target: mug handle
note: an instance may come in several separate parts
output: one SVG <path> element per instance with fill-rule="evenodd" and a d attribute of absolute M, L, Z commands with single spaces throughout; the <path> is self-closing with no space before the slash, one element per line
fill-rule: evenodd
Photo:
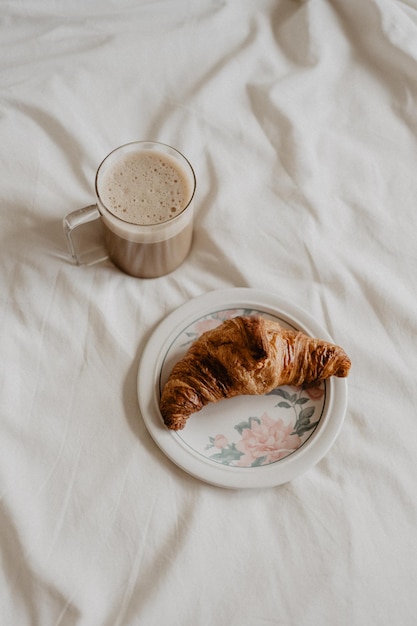
<path fill-rule="evenodd" d="M 96 205 L 91 205 L 86 207 L 76 210 L 65 216 L 63 220 L 63 227 L 66 238 L 69 251 L 73 261 L 77 265 L 91 265 L 102 261 L 108 258 L 108 253 L 104 244 L 102 223 L 100 214 Z"/>

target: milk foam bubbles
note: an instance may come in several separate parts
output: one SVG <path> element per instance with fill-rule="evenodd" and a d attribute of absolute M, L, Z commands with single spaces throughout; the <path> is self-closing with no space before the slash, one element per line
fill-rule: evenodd
<path fill-rule="evenodd" d="M 113 263 L 129 275 L 144 278 L 153 278 L 169 273 L 181 264 L 190 250 L 193 230 L 194 198 L 196 183 L 194 171 L 189 161 L 177 150 L 165 144 L 149 141 L 128 143 L 112 151 L 101 163 L 96 174 L 95 184 L 98 210 L 100 214 L 106 248 Z"/>
<path fill-rule="evenodd" d="M 166 222 L 180 214 L 190 201 L 193 191 L 186 174 L 182 169 L 180 165 L 172 156 L 154 150 L 150 151 L 135 151 L 124 155 L 111 165 L 103 174 L 100 186 L 100 196 L 103 203 L 111 213 L 123 220 L 137 225 L 148 225 Z"/>

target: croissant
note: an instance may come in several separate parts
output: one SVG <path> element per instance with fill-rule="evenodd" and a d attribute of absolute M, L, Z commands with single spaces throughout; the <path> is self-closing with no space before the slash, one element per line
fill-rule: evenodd
<path fill-rule="evenodd" d="M 283 327 L 277 322 L 258 316 L 241 316 L 225 321 L 219 326 L 202 334 L 191 346 L 185 355 L 174 367 L 163 389 L 160 402 L 160 411 L 166 426 L 173 430 L 183 429 L 189 416 L 203 408 L 206 404 L 239 395 L 265 394 L 282 385 L 310 386 L 331 376 L 344 377 L 348 375 L 351 362 L 344 350 L 338 346 Z"/>

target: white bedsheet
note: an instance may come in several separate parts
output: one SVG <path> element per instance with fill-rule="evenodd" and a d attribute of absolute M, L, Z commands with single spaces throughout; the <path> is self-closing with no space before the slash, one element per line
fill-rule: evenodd
<path fill-rule="evenodd" d="M 417 0 L 242 0 L 116 0 L 65 1 L 2 0 L 0 7 L 0 192 L 1 196 L 0 351 L 0 530 L 1 542 L 0 623 L 5 626 L 205 626 L 210 624 L 249 626 L 413 626 L 417 607 L 417 486 L 417 248 Z M 346 350 L 352 359 L 346 419 L 337 441 L 322 461 L 294 481 L 275 488 L 227 490 L 194 479 L 168 460 L 149 436 L 138 407 L 136 381 L 141 352 L 158 323 L 179 306 L 202 293 L 237 286 L 271 291 L 307 310 Z M 109 261 L 89 267 L 75 267 L 69 259 L 61 224 L 64 214 L 94 201 L 94 173 L 100 160 L 116 146 L 136 139 L 153 139 L 176 146 L 192 161 L 197 177 L 195 237 L 190 255 L 177 271 L 160 279 L 142 280 L 123 275 Z"/>

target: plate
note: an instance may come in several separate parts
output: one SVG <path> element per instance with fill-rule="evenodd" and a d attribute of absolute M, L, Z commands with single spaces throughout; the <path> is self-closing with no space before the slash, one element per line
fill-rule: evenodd
<path fill-rule="evenodd" d="M 311 316 L 296 305 L 272 293 L 248 288 L 234 288 L 210 292 L 189 301 L 168 315 L 158 326 L 145 346 L 139 365 L 137 386 L 139 405 L 145 425 L 155 442 L 170 460 L 183 470 L 198 479 L 217 486 L 229 488 L 265 488 L 285 483 L 304 473 L 322 459 L 334 442 L 343 424 L 347 402 L 347 380 L 334 377 L 322 382 L 319 387 L 307 390 L 300 387 L 282 386 L 263 396 L 240 396 L 209 404 L 189 418 L 184 430 L 172 431 L 165 426 L 159 410 L 159 402 L 163 387 L 174 365 L 185 353 L 193 341 L 203 332 L 221 324 L 224 320 L 240 315 L 260 315 L 279 322 L 283 326 L 301 331 L 308 335 L 332 342 L 332 338 Z"/>

